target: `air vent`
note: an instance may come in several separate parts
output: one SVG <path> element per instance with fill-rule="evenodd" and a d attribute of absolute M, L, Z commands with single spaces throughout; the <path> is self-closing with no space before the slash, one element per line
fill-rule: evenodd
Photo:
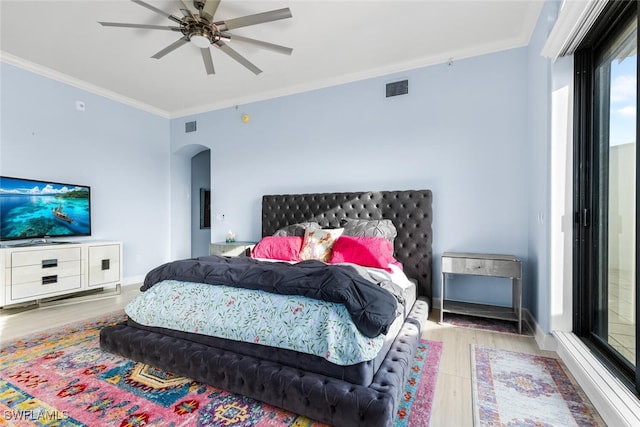
<path fill-rule="evenodd" d="M 185 133 L 194 132 L 197 130 L 197 123 L 196 121 L 192 121 L 190 122 L 186 122 L 185 125 Z"/>
<path fill-rule="evenodd" d="M 391 97 L 408 94 L 408 80 L 399 81 L 386 84 L 386 98 Z"/>

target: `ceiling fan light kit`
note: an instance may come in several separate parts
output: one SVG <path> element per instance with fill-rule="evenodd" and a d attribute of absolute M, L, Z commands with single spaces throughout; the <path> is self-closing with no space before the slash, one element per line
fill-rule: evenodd
<path fill-rule="evenodd" d="M 203 35 L 197 34 L 192 34 L 189 39 L 193 44 L 199 48 L 208 48 L 211 43 L 207 37 Z"/>
<path fill-rule="evenodd" d="M 226 43 L 236 41 L 283 54 L 291 55 L 293 49 L 268 42 L 231 34 L 229 30 L 285 19 L 292 18 L 290 9 L 286 8 L 269 11 L 221 21 L 214 21 L 214 17 L 221 0 L 193 0 L 193 12 L 183 0 L 175 0 L 183 16 L 179 17 L 167 13 L 141 0 L 130 0 L 133 2 L 169 19 L 178 25 L 167 26 L 110 22 L 99 22 L 102 26 L 113 27 L 136 28 L 181 32 L 182 37 L 152 56 L 152 58 L 160 59 L 176 49 L 190 42 L 200 49 L 207 74 L 215 74 L 210 46 L 214 45 L 256 75 L 262 72 L 260 69 Z"/>

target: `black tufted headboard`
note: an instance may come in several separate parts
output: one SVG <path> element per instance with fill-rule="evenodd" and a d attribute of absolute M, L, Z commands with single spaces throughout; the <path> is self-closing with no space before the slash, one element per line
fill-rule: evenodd
<path fill-rule="evenodd" d="M 418 296 L 427 298 L 431 304 L 432 285 L 432 192 L 428 190 L 407 190 L 405 191 L 384 191 L 275 195 L 264 195 L 262 202 L 262 236 L 268 236 L 284 226 L 311 220 L 318 222 L 322 227 L 339 227 L 341 218 L 377 219 L 390 219 L 396 227 L 398 235 L 395 240 L 394 255 L 404 266 L 404 270 L 408 277 L 418 281 Z"/>

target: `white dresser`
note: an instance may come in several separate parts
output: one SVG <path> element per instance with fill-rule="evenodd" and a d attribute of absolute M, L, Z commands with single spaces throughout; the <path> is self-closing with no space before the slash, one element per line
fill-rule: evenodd
<path fill-rule="evenodd" d="M 122 243 L 115 241 L 95 241 L 72 243 L 28 246 L 24 247 L 4 247 L 0 249 L 0 307 L 44 299 L 114 285 L 119 289 L 122 278 Z"/>

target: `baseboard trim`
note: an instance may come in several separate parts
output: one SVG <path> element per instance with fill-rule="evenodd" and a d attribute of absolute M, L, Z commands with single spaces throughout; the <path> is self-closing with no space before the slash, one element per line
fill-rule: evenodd
<path fill-rule="evenodd" d="M 129 286 L 133 285 L 142 286 L 143 281 L 144 281 L 145 276 L 144 274 L 142 275 L 128 276 L 123 278 L 123 286 Z"/>
<path fill-rule="evenodd" d="M 530 331 L 532 331 L 536 343 L 541 350 L 550 351 L 556 351 L 557 347 L 557 342 L 553 335 L 546 333 L 540 326 L 536 321 L 532 314 L 527 309 L 523 309 L 523 318 L 527 323 Z"/>
<path fill-rule="evenodd" d="M 566 366 L 576 379 L 603 419 L 609 426 L 640 426 L 640 400 L 617 378 L 604 366 L 578 337 L 571 332 L 553 331 L 557 344 L 557 353 Z"/>

